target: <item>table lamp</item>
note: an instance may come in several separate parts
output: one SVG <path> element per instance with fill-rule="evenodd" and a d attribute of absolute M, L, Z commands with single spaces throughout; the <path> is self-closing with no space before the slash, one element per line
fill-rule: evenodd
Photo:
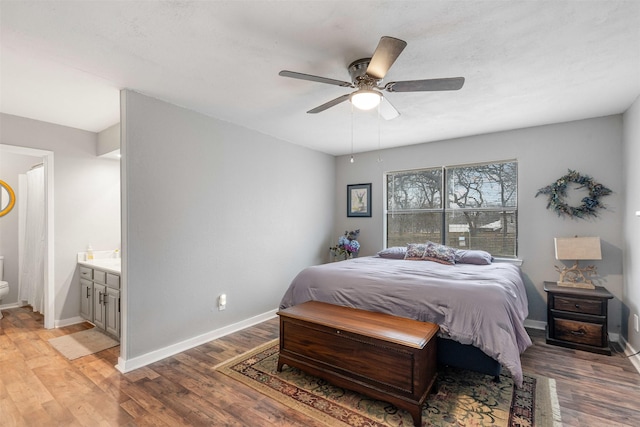
<path fill-rule="evenodd" d="M 600 237 L 576 237 L 566 238 L 554 238 L 555 246 L 555 256 L 557 260 L 571 260 L 576 261 L 571 268 L 564 266 L 562 268 L 555 266 L 556 270 L 561 274 L 558 282 L 558 286 L 572 287 L 590 289 L 596 289 L 588 276 L 596 275 L 597 271 L 595 266 L 591 265 L 581 269 L 578 264 L 579 260 L 602 260 Z"/>

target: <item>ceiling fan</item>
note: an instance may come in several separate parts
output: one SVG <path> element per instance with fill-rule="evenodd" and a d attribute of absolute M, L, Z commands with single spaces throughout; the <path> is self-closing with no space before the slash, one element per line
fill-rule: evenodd
<path fill-rule="evenodd" d="M 348 100 L 357 108 L 365 110 L 374 108 L 380 105 L 380 115 L 387 120 L 392 119 L 399 116 L 399 112 L 383 95 L 381 91 L 394 92 L 438 91 L 459 90 L 463 86 L 465 79 L 461 77 L 417 80 L 390 82 L 380 86 L 383 79 L 393 64 L 407 45 L 405 41 L 393 37 L 383 36 L 371 58 L 364 58 L 356 60 L 348 66 L 351 82 L 342 81 L 324 77 L 284 70 L 280 71 L 280 76 L 312 81 L 357 89 L 356 91 L 336 98 L 306 112 L 315 114 Z"/>

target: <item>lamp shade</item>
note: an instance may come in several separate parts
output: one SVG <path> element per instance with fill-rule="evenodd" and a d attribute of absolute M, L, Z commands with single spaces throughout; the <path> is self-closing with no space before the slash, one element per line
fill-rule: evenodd
<path fill-rule="evenodd" d="M 357 108 L 363 110 L 368 110 L 372 109 L 376 107 L 380 104 L 382 95 L 378 92 L 373 90 L 365 89 L 360 89 L 350 95 L 350 100 L 353 105 Z"/>
<path fill-rule="evenodd" d="M 602 260 L 600 238 L 598 237 L 570 237 L 568 238 L 554 238 L 555 246 L 555 256 L 557 260 Z"/>

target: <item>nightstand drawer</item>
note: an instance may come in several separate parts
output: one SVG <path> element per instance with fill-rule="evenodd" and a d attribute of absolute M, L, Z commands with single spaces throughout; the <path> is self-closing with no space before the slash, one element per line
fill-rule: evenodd
<path fill-rule="evenodd" d="M 576 298 L 564 296 L 555 296 L 552 308 L 558 310 L 597 315 L 604 315 L 602 302 L 600 300 L 596 300 L 583 298 Z"/>
<path fill-rule="evenodd" d="M 602 354 L 611 355 L 611 348 L 608 341 L 608 300 L 615 297 L 603 287 L 597 285 L 594 289 L 562 287 L 553 282 L 544 282 L 544 289 L 547 294 L 547 322 L 548 320 L 546 343 L 555 345 Z"/>
<path fill-rule="evenodd" d="M 605 325 L 601 324 L 590 323 L 572 320 L 556 318 L 552 320 L 554 321 L 555 338 L 559 340 L 599 347 L 605 346 L 607 344 L 603 342 L 603 337 L 607 336 L 604 330 Z"/>

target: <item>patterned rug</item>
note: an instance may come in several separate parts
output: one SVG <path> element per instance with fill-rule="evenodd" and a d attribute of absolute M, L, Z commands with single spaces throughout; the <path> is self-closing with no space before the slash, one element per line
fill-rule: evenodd
<path fill-rule="evenodd" d="M 515 388 L 510 375 L 502 375 L 500 383 L 495 383 L 492 377 L 460 369 L 444 368 L 438 371 L 438 393 L 429 396 L 423 407 L 423 426 L 493 426 L 516 427 L 541 426 L 561 426 L 559 409 L 554 379 L 525 374 L 523 388 Z M 279 347 L 277 339 L 212 368 L 241 382 L 290 407 L 330 426 L 412 426 L 413 422 L 409 413 L 385 402 L 372 399 L 361 394 L 333 386 L 325 381 L 285 365 L 281 373 L 276 371 Z"/>

